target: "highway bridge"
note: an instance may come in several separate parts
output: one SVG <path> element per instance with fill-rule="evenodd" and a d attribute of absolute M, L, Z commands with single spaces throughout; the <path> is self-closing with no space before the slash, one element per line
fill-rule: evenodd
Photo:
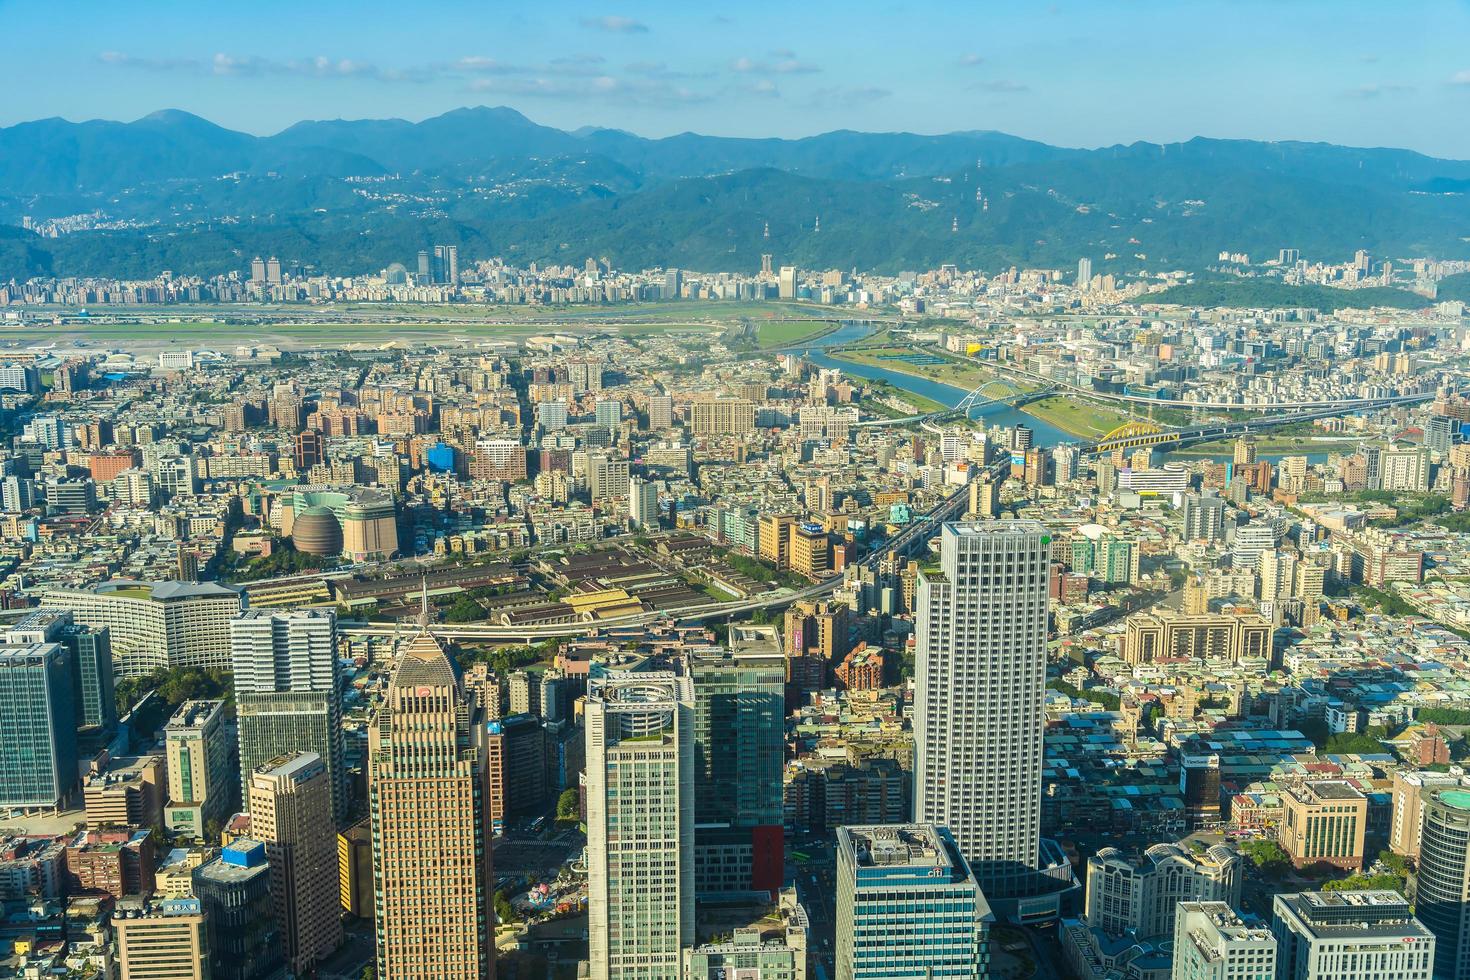
<path fill-rule="evenodd" d="M 781 608 L 800 601 L 818 598 L 831 593 L 845 578 L 839 573 L 797 590 L 782 590 L 733 601 L 704 600 L 688 605 L 597 620 L 527 626 L 508 626 L 491 623 L 440 624 L 433 626 L 435 636 L 452 640 L 530 644 L 545 640 L 586 635 L 600 628 L 642 626 L 670 618 L 707 620 L 728 618 L 764 609 Z M 882 555 L 895 551 L 906 554 L 932 537 L 938 525 L 962 513 L 968 497 L 968 485 L 958 488 L 925 514 L 915 519 L 897 535 L 862 560 L 862 566 L 873 567 Z M 342 620 L 338 632 L 350 637 L 387 637 L 412 635 L 413 627 L 400 623 L 365 623 Z M 987 479 L 996 479 L 1011 466 L 1008 459 L 990 466 L 982 476 Z"/>

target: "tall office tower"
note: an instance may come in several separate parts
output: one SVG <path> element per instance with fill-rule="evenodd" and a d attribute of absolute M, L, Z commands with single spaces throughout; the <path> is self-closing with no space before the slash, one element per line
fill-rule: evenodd
<path fill-rule="evenodd" d="M 1210 494 L 1191 494 L 1184 497 L 1182 538 L 1186 541 L 1200 541 L 1215 542 L 1223 540 L 1226 503 L 1223 498 Z"/>
<path fill-rule="evenodd" d="M 1086 256 L 1078 260 L 1078 267 L 1076 283 L 1076 288 L 1081 291 L 1085 291 L 1089 290 L 1093 274 L 1092 271 L 1092 260 Z"/>
<path fill-rule="evenodd" d="M 165 823 L 170 830 L 204 838 L 209 824 L 222 821 L 230 812 L 234 796 L 231 777 L 228 733 L 224 723 L 224 702 L 217 700 L 196 700 L 183 703 L 165 725 L 169 802 L 165 809 Z"/>
<path fill-rule="evenodd" d="M 67 650 L 55 642 L 0 647 L 0 809 L 58 808 L 72 793 L 78 781 L 78 756 L 73 677 Z"/>
<path fill-rule="evenodd" d="M 1392 978 L 1396 980 L 1431 980 L 1436 939 L 1412 913 L 1406 898 L 1392 890 L 1357 892 L 1307 892 L 1274 896 L 1272 930 L 1277 940 L 1278 980 L 1361 980 L 1365 978 Z"/>
<path fill-rule="evenodd" d="M 1075 446 L 1063 445 L 1055 448 L 1052 455 L 1055 481 L 1058 484 L 1066 484 L 1076 478 L 1081 454 Z"/>
<path fill-rule="evenodd" d="M 666 300 L 676 300 L 681 297 L 682 289 L 682 272 L 677 269 L 666 270 L 662 293 L 662 298 Z"/>
<path fill-rule="evenodd" d="M 1216 901 L 1234 905 L 1239 902 L 1244 861 L 1234 848 L 1218 844 L 1197 855 L 1174 843 L 1153 844 L 1140 858 L 1131 858 L 1116 848 L 1106 847 L 1087 860 L 1085 916 L 1088 925 L 1110 935 L 1129 933 L 1140 938 L 1171 936 L 1175 926 L 1174 909 L 1179 901 Z"/>
<path fill-rule="evenodd" d="M 231 644 L 243 800 L 248 798 L 250 772 L 280 755 L 304 750 L 316 753 L 325 765 L 331 790 L 334 827 L 346 819 L 350 794 L 345 763 L 341 711 L 341 684 L 335 613 L 328 610 L 248 610 L 231 622 Z"/>
<path fill-rule="evenodd" d="M 320 756 L 311 751 L 280 756 L 250 774 L 248 804 L 251 836 L 265 844 L 270 870 L 275 919 L 281 930 L 287 963 L 296 976 L 306 975 L 341 945 L 343 936 L 340 920 L 337 845 L 334 829 L 330 776 Z"/>
<path fill-rule="evenodd" d="M 252 259 L 251 266 L 251 281 L 257 283 L 264 283 L 266 279 L 266 268 L 264 260 L 260 256 L 256 256 Z"/>
<path fill-rule="evenodd" d="M 1467 980 L 1470 976 L 1470 792 L 1459 788 L 1441 788 L 1430 791 L 1424 798 L 1423 821 L 1420 832 L 1415 911 L 1420 920 L 1436 936 L 1434 977 L 1444 980 Z"/>
<path fill-rule="evenodd" d="M 1038 867 L 1049 563 L 1051 536 L 1036 521 L 997 521 L 943 525 L 939 570 L 920 570 L 917 594 L 915 729 L 915 822 L 949 828 L 984 892 L 991 899 L 1025 895 Z"/>
<path fill-rule="evenodd" d="M 629 480 L 630 523 L 634 528 L 657 530 L 659 526 L 658 486 L 655 481 L 634 477 Z"/>
<path fill-rule="evenodd" d="M 764 252 L 761 256 L 761 277 L 770 278 L 773 274 L 772 254 Z M 766 237 L 769 238 L 769 229 L 767 224 L 766 233 Z"/>
<path fill-rule="evenodd" d="M 196 898 L 156 900 L 128 897 L 117 902 L 112 917 L 119 980 L 210 980 L 209 957 L 205 915 L 200 901 Z"/>
<path fill-rule="evenodd" d="M 59 643 L 70 653 L 75 698 L 77 727 L 100 729 L 103 734 L 109 733 L 116 727 L 117 717 L 110 633 L 107 629 L 75 625 L 70 611 L 42 608 L 25 614 L 0 635 L 0 642 L 7 646 L 26 644 Z"/>
<path fill-rule="evenodd" d="M 432 271 L 430 254 L 428 250 L 421 249 L 417 254 L 417 273 L 421 282 L 428 282 L 432 280 Z"/>
<path fill-rule="evenodd" d="M 494 975 L 493 881 L 483 762 L 474 735 L 476 712 L 439 642 L 422 625 L 419 634 L 407 645 L 394 671 L 385 698 L 369 730 L 369 796 L 373 849 L 378 976 L 384 980 L 491 980 Z"/>
<path fill-rule="evenodd" d="M 1276 941 L 1270 930 L 1247 926 L 1228 904 L 1221 902 L 1181 902 L 1177 905 L 1172 980 L 1274 980 L 1276 973 Z"/>
<path fill-rule="evenodd" d="M 445 284 L 454 285 L 458 283 L 459 277 L 457 246 L 451 245 L 436 245 L 434 249 L 433 262 L 433 279 L 436 284 Z"/>
<path fill-rule="evenodd" d="M 759 891 L 775 893 L 781 887 L 783 863 L 783 772 L 786 662 L 773 628 L 731 626 L 730 650 L 691 654 L 688 665 L 695 692 L 694 740 L 695 882 L 698 895 Z"/>
<path fill-rule="evenodd" d="M 792 266 L 784 266 L 780 268 L 778 279 L 778 294 L 780 299 L 797 299 L 798 283 L 798 276 L 797 269 Z"/>
<path fill-rule="evenodd" d="M 650 397 L 648 405 L 649 429 L 656 432 L 673 428 L 673 397 L 668 395 L 656 395 Z"/>
<path fill-rule="evenodd" d="M 918 823 L 841 827 L 837 829 L 836 980 L 889 980 L 893 978 L 979 978 L 988 976 L 988 937 L 991 915 L 984 894 L 947 829 Z"/>
<path fill-rule="evenodd" d="M 1410 858 L 1417 863 L 1419 856 L 1424 806 L 1429 793 L 1435 788 L 1456 787 L 1461 783 L 1459 775 L 1428 770 L 1395 769 L 1392 776 L 1389 846 L 1393 852 Z"/>
<path fill-rule="evenodd" d="M 279 284 L 283 281 L 281 261 L 275 256 L 271 256 L 266 263 L 266 281 L 270 284 Z"/>
<path fill-rule="evenodd" d="M 200 902 L 206 921 L 208 948 L 211 967 L 210 980 L 254 980 L 275 974 L 283 966 L 280 933 L 273 909 L 270 866 L 267 861 L 265 845 L 245 836 L 222 848 L 218 857 L 194 869 L 192 873 L 193 894 Z"/>
<path fill-rule="evenodd" d="M 585 776 L 588 828 L 587 846 L 591 980 L 681 980 L 681 948 L 692 945 L 695 937 L 693 870 L 694 828 L 694 689 L 689 675 L 671 671 L 611 672 L 589 681 L 585 712 L 587 757 Z"/>

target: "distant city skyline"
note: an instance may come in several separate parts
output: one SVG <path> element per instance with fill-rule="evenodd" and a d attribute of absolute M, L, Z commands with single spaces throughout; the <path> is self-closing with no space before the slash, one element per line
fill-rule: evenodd
<path fill-rule="evenodd" d="M 1060 145 L 1090 147 L 1137 141 L 1171 142 L 1199 136 L 1404 147 L 1439 156 L 1470 157 L 1470 130 L 1445 123 L 1470 111 L 1470 56 L 1454 40 L 1470 33 L 1470 6 L 1460 0 L 1428 0 L 1409 18 L 1385 17 L 1383 5 L 1305 0 L 1294 4 L 1060 0 L 1050 5 L 999 3 L 956 8 L 934 2 L 892 3 L 871 11 L 822 2 L 792 7 L 759 0 L 717 8 L 643 2 L 616 8 L 584 3 L 537 10 L 448 2 L 412 10 L 386 4 L 326 2 L 308 8 L 264 0 L 242 18 L 238 9 L 160 1 L 143 8 L 83 1 L 68 6 L 67 30 L 55 31 L 55 7 L 31 0 L 0 6 L 11 49 L 0 48 L 13 74 L 33 81 L 0 111 L 0 126 L 46 117 L 134 119 L 161 108 L 184 108 L 230 128 L 268 135 L 303 119 L 393 117 L 418 120 L 464 105 L 509 105 L 540 123 L 568 129 L 603 125 L 657 137 L 689 130 L 713 135 L 797 137 L 837 129 L 936 133 L 989 128 Z"/>

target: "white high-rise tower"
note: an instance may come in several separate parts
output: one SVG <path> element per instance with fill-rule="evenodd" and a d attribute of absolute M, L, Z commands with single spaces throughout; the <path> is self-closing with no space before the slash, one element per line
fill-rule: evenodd
<path fill-rule="evenodd" d="M 592 980 L 681 980 L 681 950 L 694 942 L 694 695 L 692 679 L 684 671 L 611 672 L 590 680 L 585 708 L 590 962 Z"/>
<path fill-rule="evenodd" d="M 1039 859 L 1050 535 L 1035 520 L 946 524 L 942 530 L 940 568 L 920 571 L 917 606 L 915 821 L 949 828 L 986 895 L 996 899 L 1028 893 Z"/>

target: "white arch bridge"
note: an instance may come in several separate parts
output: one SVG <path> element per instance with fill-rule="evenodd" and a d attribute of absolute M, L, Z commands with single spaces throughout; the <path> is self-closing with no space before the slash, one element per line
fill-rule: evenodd
<path fill-rule="evenodd" d="M 1039 388 L 1028 388 L 1004 378 L 996 378 L 987 381 L 970 391 L 954 406 L 938 411 L 896 418 L 872 419 L 854 423 L 860 427 L 880 427 L 929 423 L 959 416 L 970 418 L 978 411 L 1002 404 L 1014 407 L 1048 396 L 1055 390 L 1055 384 Z"/>

